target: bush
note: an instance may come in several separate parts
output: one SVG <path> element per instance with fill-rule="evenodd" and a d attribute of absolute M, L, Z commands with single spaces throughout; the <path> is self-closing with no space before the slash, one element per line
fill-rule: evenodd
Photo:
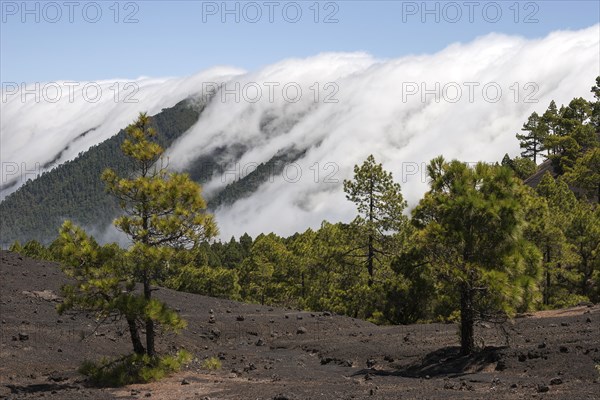
<path fill-rule="evenodd" d="M 222 368 L 222 364 L 220 360 L 218 358 L 214 357 L 210 357 L 210 358 L 205 359 L 202 364 L 202 368 L 208 370 L 219 370 Z"/>
<path fill-rule="evenodd" d="M 176 354 L 159 357 L 150 357 L 146 355 L 133 354 L 111 361 L 105 358 L 98 363 L 91 361 L 84 361 L 78 372 L 89 377 L 89 380 L 93 385 L 101 387 L 118 387 L 136 383 L 145 383 L 159 380 L 171 373 L 176 372 L 185 364 L 191 360 L 191 354 L 185 351 L 180 351 Z"/>

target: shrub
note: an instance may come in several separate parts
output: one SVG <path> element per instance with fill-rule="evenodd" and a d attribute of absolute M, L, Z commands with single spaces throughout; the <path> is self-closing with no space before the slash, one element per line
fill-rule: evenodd
<path fill-rule="evenodd" d="M 174 355 L 168 355 L 160 357 L 150 357 L 147 355 L 132 354 L 112 361 L 104 358 L 100 362 L 84 361 L 79 370 L 80 373 L 89 377 L 89 380 L 93 385 L 101 387 L 118 387 L 136 383 L 145 383 L 159 380 L 171 373 L 178 371 L 182 366 L 190 361 L 192 357 L 188 352 L 182 350 Z"/>
<path fill-rule="evenodd" d="M 210 357 L 210 358 L 205 359 L 202 364 L 202 368 L 208 370 L 219 370 L 222 368 L 222 364 L 220 360 L 218 358 L 214 357 Z"/>

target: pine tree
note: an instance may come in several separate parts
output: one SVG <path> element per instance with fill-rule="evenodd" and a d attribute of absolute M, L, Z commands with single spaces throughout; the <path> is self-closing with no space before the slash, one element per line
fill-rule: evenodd
<path fill-rule="evenodd" d="M 537 157 L 544 149 L 544 145 L 547 135 L 548 127 L 536 112 L 533 112 L 529 117 L 527 122 L 523 126 L 522 131 L 528 132 L 525 134 L 516 134 L 517 139 L 520 141 L 520 147 L 525 150 L 521 153 L 522 157 L 531 158 L 537 165 Z"/>
<path fill-rule="evenodd" d="M 131 246 L 121 256 L 113 258 L 97 256 L 101 249 L 80 229 L 67 222 L 61 230 L 62 252 L 67 259 L 66 272 L 77 279 L 77 285 L 65 287 L 68 300 L 62 310 L 77 308 L 95 311 L 102 315 L 114 312 L 126 315 L 135 352 L 155 357 L 155 325 L 160 324 L 167 328 L 179 329 L 185 325 L 179 316 L 164 303 L 152 297 L 153 285 L 162 280 L 170 273 L 171 263 L 181 248 L 195 249 L 201 242 L 216 236 L 217 229 L 211 215 L 205 213 L 206 205 L 201 195 L 200 187 L 185 174 L 167 172 L 161 157 L 163 150 L 152 138 L 156 135 L 151 120 L 146 114 L 141 113 L 136 121 L 126 128 L 127 137 L 122 144 L 122 152 L 130 158 L 136 167 L 134 174 L 125 178 L 119 177 L 114 170 L 108 169 L 101 175 L 108 192 L 116 197 L 125 214 L 114 221 L 115 226 L 126 234 L 131 240 Z M 145 350 L 140 339 L 140 323 L 144 325 L 146 337 Z M 142 295 L 135 293 L 134 289 L 137 282 L 143 285 Z"/>
<path fill-rule="evenodd" d="M 347 199 L 353 202 L 357 205 L 359 216 L 354 222 L 360 233 L 365 239 L 363 247 L 365 251 L 365 260 L 369 276 L 368 286 L 372 286 L 374 279 L 374 267 L 376 262 L 381 263 L 381 258 L 386 255 L 386 236 L 392 233 L 401 231 L 406 224 L 407 218 L 402 213 L 407 204 L 402 195 L 400 184 L 394 182 L 391 173 L 384 170 L 381 164 L 377 164 L 374 158 L 371 154 L 362 165 L 354 167 L 354 180 L 344 180 L 344 189 Z"/>
<path fill-rule="evenodd" d="M 521 305 L 524 299 L 525 287 L 532 287 L 522 281 L 533 280 L 530 275 L 535 275 L 539 265 L 535 248 L 522 238 L 523 212 L 519 182 L 508 168 L 478 163 L 474 168 L 458 161 L 446 162 L 441 156 L 429 163 L 428 172 L 431 187 L 414 211 L 412 220 L 420 231 L 418 237 L 423 254 L 435 270 L 439 279 L 460 295 L 461 335 L 461 352 L 469 355 L 474 349 L 474 325 L 476 317 L 494 315 L 498 313 L 508 315 Z"/>

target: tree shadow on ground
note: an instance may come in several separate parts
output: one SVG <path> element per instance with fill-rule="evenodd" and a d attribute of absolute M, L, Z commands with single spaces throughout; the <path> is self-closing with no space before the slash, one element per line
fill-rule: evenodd
<path fill-rule="evenodd" d="M 43 384 L 17 385 L 10 384 L 5 386 L 10 389 L 12 394 L 31 394 L 47 392 L 57 392 L 63 390 L 76 389 L 80 387 L 75 385 L 64 383 L 45 383 Z"/>
<path fill-rule="evenodd" d="M 421 359 L 413 363 L 405 365 L 396 365 L 396 370 L 391 370 L 364 369 L 353 375 L 362 375 L 369 374 L 375 376 L 379 375 L 384 376 L 396 376 L 414 378 L 457 377 L 482 371 L 491 365 L 497 363 L 500 359 L 500 351 L 507 347 L 501 347 L 489 346 L 477 352 L 467 356 L 460 354 L 460 347 L 453 346 L 439 349 L 428 354 Z"/>

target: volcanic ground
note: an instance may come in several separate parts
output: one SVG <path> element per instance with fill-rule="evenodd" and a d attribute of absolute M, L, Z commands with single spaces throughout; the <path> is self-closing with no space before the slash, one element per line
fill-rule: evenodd
<path fill-rule="evenodd" d="M 456 324 L 436 324 L 401 326 L 377 326 L 367 322 L 324 312 L 311 312 L 234 302 L 159 288 L 155 294 L 178 310 L 188 323 L 188 328 L 178 335 L 166 334 L 159 339 L 159 351 L 165 353 L 184 348 L 194 355 L 194 360 L 179 372 L 159 382 L 116 388 L 94 388 L 76 371 L 83 361 L 123 355 L 131 351 L 126 328 L 121 324 L 97 327 L 91 316 L 59 316 L 55 309 L 60 300 L 60 287 L 68 281 L 57 264 L 2 251 L 0 269 L 0 398 L 107 399 L 198 399 L 202 400 L 369 399 L 600 399 L 600 306 L 589 304 L 567 309 L 521 316 L 503 327 L 481 323 L 475 329 L 481 351 L 470 357 L 459 356 Z M 202 362 L 209 357 L 220 358 L 223 367 L 215 372 L 202 369 Z"/>

